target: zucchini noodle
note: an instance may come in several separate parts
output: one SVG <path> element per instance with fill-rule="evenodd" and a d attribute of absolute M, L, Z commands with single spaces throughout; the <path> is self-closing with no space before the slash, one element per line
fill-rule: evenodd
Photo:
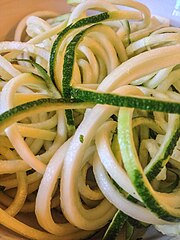
<path fill-rule="evenodd" d="M 132 239 L 143 236 L 138 232 L 145 232 L 147 226 L 152 225 L 159 231 L 170 236 L 180 236 L 180 210 L 180 140 L 180 28 L 170 26 L 167 19 L 151 15 L 149 9 L 141 3 L 131 0 L 67 0 L 72 7 L 69 13 L 61 15 L 57 12 L 46 11 L 35 12 L 22 19 L 15 30 L 14 41 L 0 41 L 0 224 L 26 239 L 42 240 L 55 239 L 75 240 L 84 239 L 114 239 L 123 231 L 128 232 L 131 227 Z M 33 220 L 29 223 L 29 215 Z"/>

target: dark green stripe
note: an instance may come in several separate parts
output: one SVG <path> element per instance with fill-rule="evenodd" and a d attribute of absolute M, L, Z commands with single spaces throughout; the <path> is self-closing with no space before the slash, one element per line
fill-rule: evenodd
<path fill-rule="evenodd" d="M 122 212 L 118 210 L 114 216 L 111 223 L 110 223 L 108 228 L 105 233 L 102 239 L 105 240 L 115 240 L 124 225 L 124 224 L 128 218 L 128 216 Z"/>
<path fill-rule="evenodd" d="M 145 186 L 144 181 L 142 177 L 142 175 L 138 169 L 135 169 L 133 172 L 133 176 L 131 176 L 131 180 L 133 180 L 133 184 L 137 192 L 138 192 L 142 199 L 145 206 L 158 215 L 158 217 L 167 221 L 175 222 L 179 222 L 180 221 L 180 217 L 177 217 L 173 216 L 161 207 L 159 204 L 149 191 L 149 189 Z M 125 161 L 124 164 L 126 165 Z"/>
<path fill-rule="evenodd" d="M 58 90 L 54 84 L 51 80 L 46 70 L 47 69 L 45 69 L 39 64 L 32 60 L 28 59 L 12 59 L 11 62 L 16 62 L 21 61 L 28 62 L 34 66 L 34 68 L 36 68 L 44 81 L 45 81 L 47 87 L 51 93 L 55 98 L 59 98 L 60 96 L 60 94 Z"/>
<path fill-rule="evenodd" d="M 164 156 L 155 163 L 146 174 L 147 177 L 149 181 L 151 181 L 157 176 L 164 166 L 164 164 L 163 163 L 171 156 L 176 145 L 180 137 L 180 129 L 177 129 L 177 130 L 174 134 L 170 142 L 164 152 Z"/>
<path fill-rule="evenodd" d="M 62 41 L 66 35 L 70 32 L 70 30 L 76 29 L 84 26 L 96 23 L 103 21 L 109 18 L 110 18 L 110 14 L 107 12 L 105 12 L 100 14 L 88 17 L 81 19 L 75 23 L 73 24 L 68 25 L 67 27 L 60 32 L 58 36 L 54 42 L 51 50 L 50 59 L 50 75 L 51 79 L 55 84 L 55 77 L 54 68 L 54 64 L 56 64 L 56 56 L 58 52 L 58 50 Z"/>
<path fill-rule="evenodd" d="M 74 133 L 76 128 L 75 127 L 74 119 L 73 115 L 73 111 L 71 109 L 67 109 L 66 111 L 65 109 L 66 121 L 67 123 L 68 137 L 71 137 Z"/>
<path fill-rule="evenodd" d="M 151 98 L 145 98 L 126 96 L 122 96 L 114 94 L 108 93 L 100 93 L 92 91 L 84 90 L 73 88 L 71 88 L 71 92 L 72 96 L 76 99 L 80 99 L 84 101 L 91 102 L 93 102 L 97 104 L 105 104 L 122 107 L 135 108 L 143 110 L 154 111 L 171 113 L 175 113 L 180 114 L 180 103 L 176 102 L 168 102 L 155 99 Z"/>
<path fill-rule="evenodd" d="M 95 26 L 97 26 L 97 24 L 94 25 L 83 30 L 76 35 L 75 36 L 72 40 L 68 45 L 66 49 L 65 55 L 64 58 L 63 71 L 62 88 L 62 93 L 63 97 L 69 99 L 71 96 L 71 89 L 70 84 L 72 79 L 74 63 L 75 61 L 75 53 L 77 45 L 79 44 L 83 37 L 85 33 Z"/>
<path fill-rule="evenodd" d="M 59 98 L 60 99 L 48 98 L 45 98 L 41 99 L 25 103 L 17 106 L 7 111 L 3 112 L 0 116 L 0 125 L 9 118 L 10 118 L 19 113 L 25 112 L 29 110 L 32 110 L 38 107 L 48 106 L 46 107 L 52 106 L 56 104 L 65 104 L 82 103 L 82 101 L 76 100 L 70 100 L 67 102 L 66 100 Z"/>

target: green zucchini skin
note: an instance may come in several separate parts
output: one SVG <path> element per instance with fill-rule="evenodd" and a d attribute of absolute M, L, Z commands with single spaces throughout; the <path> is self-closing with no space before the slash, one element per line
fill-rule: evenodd
<path fill-rule="evenodd" d="M 166 210 L 162 208 L 159 204 L 152 196 L 148 189 L 144 184 L 144 182 L 142 178 L 142 174 L 137 170 L 134 170 L 133 177 L 133 178 L 137 180 L 135 180 L 133 181 L 133 185 L 134 185 L 138 193 L 140 194 L 143 201 L 146 207 L 150 209 L 153 212 L 157 214 L 160 218 L 165 220 L 167 221 L 174 222 L 178 222 L 180 221 L 180 217 L 176 217 L 169 214 Z"/>
<path fill-rule="evenodd" d="M 66 49 L 65 55 L 64 58 L 63 71 L 62 88 L 62 93 L 63 97 L 68 99 L 69 98 L 71 97 L 71 89 L 70 84 L 73 72 L 74 60 L 75 53 L 76 47 L 80 40 L 87 30 L 87 28 L 76 35 L 75 36 L 71 42 L 69 44 Z"/>
<path fill-rule="evenodd" d="M 35 109 L 39 107 L 47 107 L 55 106 L 57 104 L 67 104 L 67 101 L 65 99 L 61 98 L 57 99 L 53 98 L 42 98 L 44 99 L 40 99 L 26 103 L 19 105 L 5 112 L 0 115 L 0 123 L 6 120 L 7 118 L 20 112 L 25 112 L 29 110 L 30 109 Z M 78 100 L 71 99 L 69 101 L 70 105 L 72 103 L 82 103 L 82 101 Z"/>
<path fill-rule="evenodd" d="M 80 100 L 70 99 L 67 103 L 67 100 L 60 98 L 42 98 L 44 99 L 40 99 L 22 104 L 10 109 L 7 111 L 3 112 L 0 116 L 0 132 L 1 132 L 6 128 L 12 124 L 22 119 L 31 115 L 32 114 L 38 113 L 42 111 L 54 111 L 60 109 L 76 109 L 81 108 L 81 109 L 94 106 L 94 104 L 84 103 Z"/>
<path fill-rule="evenodd" d="M 111 223 L 109 224 L 108 228 L 105 233 L 102 239 L 105 240 L 112 240 L 116 239 L 116 238 L 124 225 L 128 218 L 128 216 L 119 210 L 118 210 L 114 216 Z"/>
<path fill-rule="evenodd" d="M 65 99 L 67 98 L 67 99 L 71 98 L 71 81 L 73 73 L 73 70 L 75 58 L 75 52 L 78 45 L 81 41 L 84 35 L 95 28 L 102 23 L 97 23 L 81 31 L 77 34 L 76 34 L 72 40 L 68 45 L 65 52 L 64 59 L 63 70 L 62 89 L 62 94 Z"/>
<path fill-rule="evenodd" d="M 45 82 L 47 86 L 48 90 L 49 88 L 50 95 L 56 98 L 60 98 L 61 97 L 59 92 L 55 85 L 54 84 L 51 80 L 51 79 L 46 70 L 47 69 L 44 69 L 41 65 L 34 61 L 29 59 L 14 59 L 10 61 L 13 62 L 11 63 L 20 61 L 24 62 L 28 62 L 34 66 L 38 71 L 38 72 L 42 78 Z"/>
<path fill-rule="evenodd" d="M 135 108 L 143 110 L 152 111 L 162 112 L 171 113 L 175 113 L 180 114 L 180 103 L 176 102 L 171 102 L 153 99 L 154 98 L 146 98 L 126 96 L 121 96 L 116 94 L 106 93 L 95 92 L 76 88 L 71 88 L 71 93 L 74 98 L 89 102 L 93 102 L 97 104 L 106 104 L 121 107 Z"/>
<path fill-rule="evenodd" d="M 166 151 L 164 152 L 164 156 L 155 163 L 146 174 L 147 177 L 149 181 L 152 181 L 159 173 L 163 167 L 165 165 L 162 163 L 167 162 L 167 161 L 172 154 L 175 147 L 180 137 L 180 128 L 178 128 L 176 132 L 173 135 L 171 141 L 167 147 Z"/>
<path fill-rule="evenodd" d="M 60 46 L 62 41 L 69 32 L 74 29 L 80 28 L 84 26 L 97 23 L 105 20 L 109 18 L 110 18 L 110 14 L 107 12 L 105 12 L 100 14 L 88 17 L 81 19 L 73 24 L 68 25 L 62 32 L 60 32 L 58 36 L 54 42 L 51 50 L 50 59 L 50 65 L 49 63 L 50 69 L 49 68 L 50 73 L 50 77 L 51 79 L 54 83 L 56 82 L 55 77 L 54 68 L 54 64 L 56 64 L 56 57 L 58 53 L 58 50 Z"/>

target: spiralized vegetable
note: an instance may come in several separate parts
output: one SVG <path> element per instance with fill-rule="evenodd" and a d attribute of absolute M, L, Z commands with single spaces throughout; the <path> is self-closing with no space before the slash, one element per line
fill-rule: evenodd
<path fill-rule="evenodd" d="M 151 15 L 149 9 L 143 4 L 130 0 L 90 0 L 82 1 L 70 0 L 69 3 L 73 5 L 71 12 L 61 16 L 53 12 L 36 12 L 22 19 L 16 29 L 14 41 L 5 41 L 0 43 L 0 203 L 0 224 L 29 239 L 70 239 L 114 239 L 124 225 L 123 231 L 127 231 L 129 224 L 133 226 L 132 240 L 137 233 L 137 225 L 144 229 L 148 225 L 155 225 L 159 231 L 172 236 L 179 235 L 180 207 L 180 190 L 179 186 L 180 168 L 180 103 L 180 29 L 169 25 L 167 19 Z M 118 214 L 123 217 L 117 222 L 112 218 Z M 27 222 L 27 216 L 32 216 L 34 224 Z M 115 232 L 113 236 L 109 235 L 111 230 Z"/>

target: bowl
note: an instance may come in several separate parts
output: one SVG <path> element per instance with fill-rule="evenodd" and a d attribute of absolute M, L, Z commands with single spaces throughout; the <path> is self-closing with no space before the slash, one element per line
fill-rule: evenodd
<path fill-rule="evenodd" d="M 47 0 L 37 0 L 39 1 L 33 0 L 28 0 L 24 1 L 22 0 L 12 1 L 6 0 L 2 0 L 0 3 L 1 10 L 0 19 L 1 24 L 0 27 L 0 41 L 5 40 L 12 40 L 13 38 L 14 30 L 20 20 L 24 17 L 34 12 L 40 11 L 44 11 L 48 10 L 49 11 L 53 11 L 61 14 L 66 12 L 69 8 L 67 5 L 65 0 L 58 1 L 54 0 L 49 1 Z"/>
<path fill-rule="evenodd" d="M 169 19 L 172 26 L 175 26 L 180 27 L 180 1 L 178 0 L 164 0 L 162 5 L 162 1 L 158 0 L 142 0 L 138 1 L 141 2 L 148 6 L 151 11 L 154 15 L 158 15 Z"/>
<path fill-rule="evenodd" d="M 13 40 L 15 29 L 19 21 L 35 12 L 45 11 L 47 10 L 51 12 L 52 16 L 55 16 L 57 12 L 57 14 L 62 14 L 67 12 L 71 8 L 67 4 L 65 0 L 58 1 L 56 0 L 25 0 L 27 1 L 21 0 L 12 1 L 8 0 L 0 0 L 0 7 L 1 11 L 0 18 L 1 25 L 0 26 L 0 41 L 9 40 Z M 169 19 L 172 25 L 180 27 L 180 22 L 179 18 L 180 12 L 180 4 L 179 0 L 167 0 L 163 1 L 163 7 L 162 5 L 162 1 L 152 0 L 138 0 L 143 3 L 144 3 L 149 7 L 153 14 L 165 17 Z M 0 228 L 0 239 L 5 240 L 25 240 L 25 238 L 2 226 Z M 144 236 L 144 239 L 160 240 L 168 240 L 173 238 L 169 237 L 163 236 L 153 228 L 151 227 Z M 31 225 L 37 224 L 34 221 L 34 216 L 30 214 L 19 214 L 17 219 L 22 219 Z"/>

